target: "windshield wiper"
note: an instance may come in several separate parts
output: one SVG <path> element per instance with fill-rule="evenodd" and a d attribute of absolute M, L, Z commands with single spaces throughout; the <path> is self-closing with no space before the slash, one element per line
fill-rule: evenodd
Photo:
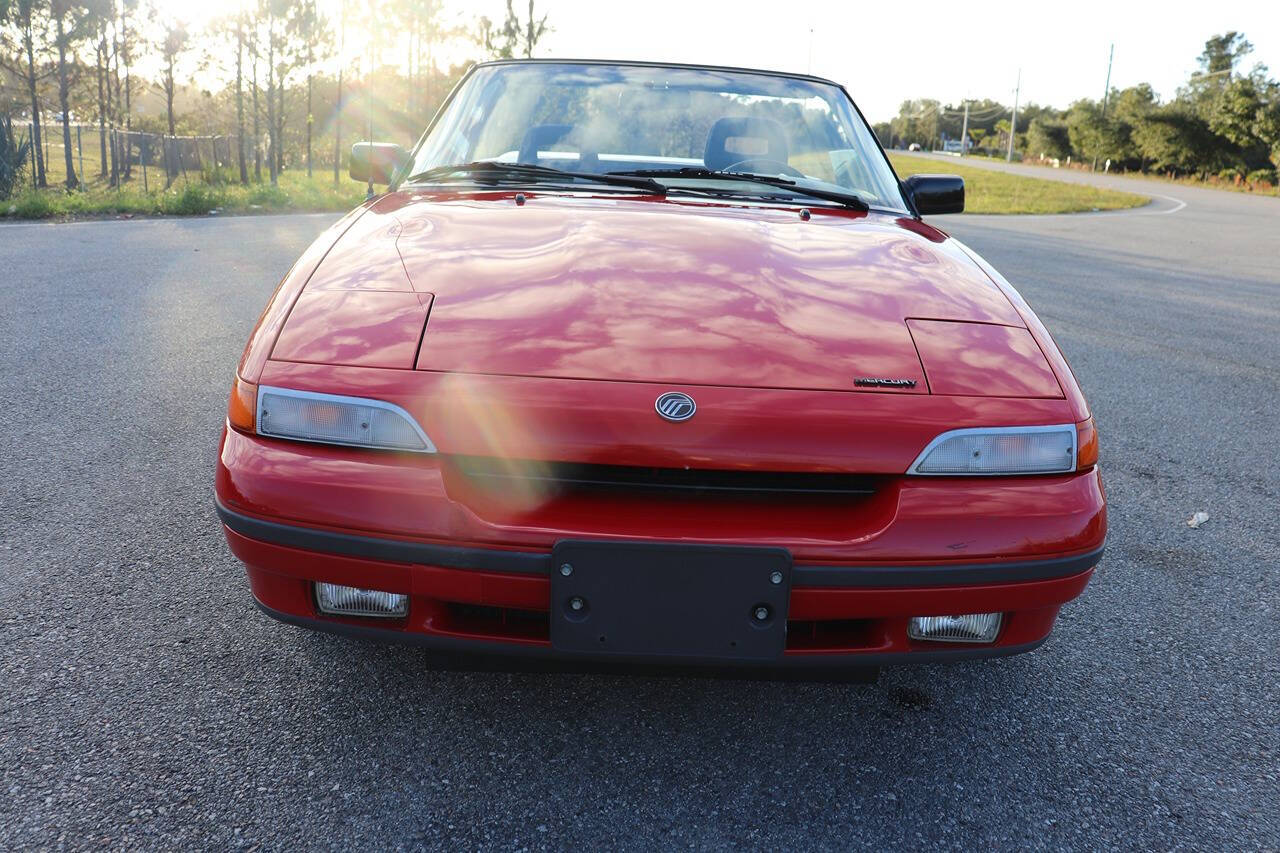
<path fill-rule="evenodd" d="M 571 171 L 531 164 L 508 163 L 493 161 L 476 161 L 467 163 L 436 167 L 409 176 L 404 182 L 430 182 L 439 181 L 455 176 L 466 176 L 484 182 L 506 182 L 522 179 L 534 179 L 584 180 L 602 184 L 621 186 L 644 190 L 657 195 L 665 195 L 666 187 L 657 181 L 643 176 L 630 176 Z"/>
<path fill-rule="evenodd" d="M 836 202 L 852 209 L 864 212 L 869 210 L 868 203 L 857 195 L 807 186 L 789 178 L 742 172 L 729 172 L 712 170 L 702 167 L 684 167 L 677 169 L 651 169 L 605 173 L 610 176 L 633 176 L 639 178 L 696 178 L 760 183 L 788 190 L 800 195 Z"/>

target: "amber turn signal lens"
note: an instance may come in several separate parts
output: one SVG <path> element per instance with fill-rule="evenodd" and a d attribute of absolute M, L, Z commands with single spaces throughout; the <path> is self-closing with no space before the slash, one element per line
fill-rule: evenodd
<path fill-rule="evenodd" d="M 230 396 L 228 410 L 228 418 L 232 427 L 245 432 L 253 432 L 255 428 L 255 418 L 257 403 L 257 385 L 241 380 L 238 375 L 234 381 Z"/>
<path fill-rule="evenodd" d="M 1097 464 L 1099 453 L 1098 435 L 1092 418 L 1077 424 L 1077 470 L 1085 470 Z"/>

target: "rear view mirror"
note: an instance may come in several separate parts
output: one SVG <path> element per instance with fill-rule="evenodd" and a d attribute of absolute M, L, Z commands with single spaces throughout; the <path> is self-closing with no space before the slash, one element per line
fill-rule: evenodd
<path fill-rule="evenodd" d="M 389 184 L 397 171 L 408 163 L 409 155 L 401 146 L 389 143 L 373 143 L 363 142 L 352 145 L 349 167 L 350 177 L 356 181 L 384 185 Z"/>
<path fill-rule="evenodd" d="M 918 213 L 922 216 L 940 214 L 959 213 L 964 210 L 965 191 L 963 178 L 953 175 L 931 174 L 918 174 L 903 180 L 903 187 L 911 198 Z"/>

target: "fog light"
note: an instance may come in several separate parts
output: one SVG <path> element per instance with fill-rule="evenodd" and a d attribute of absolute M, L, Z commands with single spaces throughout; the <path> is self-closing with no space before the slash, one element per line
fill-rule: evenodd
<path fill-rule="evenodd" d="M 318 608 L 323 613 L 337 615 L 398 618 L 407 615 L 408 599 L 406 595 L 319 582 L 315 586 L 316 600 Z"/>
<path fill-rule="evenodd" d="M 911 618 L 908 629 L 910 639 L 941 642 L 980 643 L 993 643 L 998 635 L 1002 620 L 1002 613 L 981 613 L 974 614 L 915 617 Z"/>

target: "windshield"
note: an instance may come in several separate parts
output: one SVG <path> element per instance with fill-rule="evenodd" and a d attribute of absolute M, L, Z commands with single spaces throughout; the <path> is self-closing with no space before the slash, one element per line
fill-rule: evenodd
<path fill-rule="evenodd" d="M 867 127 L 843 91 L 832 84 L 751 72 L 693 68 L 536 62 L 481 66 L 468 75 L 418 150 L 408 175 L 478 161 L 526 164 L 594 174 L 648 172 L 672 189 L 712 186 L 728 194 L 786 195 L 786 188 L 743 180 L 721 181 L 706 173 L 678 175 L 681 169 L 781 176 L 796 184 L 855 196 L 870 205 L 898 211 L 907 210 L 894 176 Z"/>

